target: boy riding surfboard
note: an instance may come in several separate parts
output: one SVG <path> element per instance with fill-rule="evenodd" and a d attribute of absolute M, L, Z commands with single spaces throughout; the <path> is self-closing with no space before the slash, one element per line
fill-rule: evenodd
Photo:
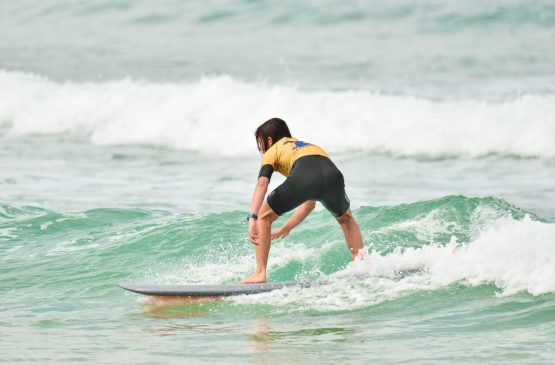
<path fill-rule="evenodd" d="M 315 145 L 293 138 L 285 121 L 278 118 L 272 118 L 258 127 L 255 136 L 259 151 L 262 153 L 262 164 L 252 198 L 251 209 L 247 218 L 249 222 L 248 234 L 251 241 L 255 246 L 257 268 L 253 274 L 241 281 L 242 284 L 266 282 L 266 272 L 271 240 L 284 237 L 307 217 L 314 208 L 317 201 L 321 202 L 336 218 L 341 227 L 354 260 L 363 246 L 361 232 L 350 210 L 350 202 L 345 192 L 344 179 L 342 174 L 323 149 Z M 267 196 L 264 200 L 271 177 L 275 170 L 288 178 Z M 276 230 L 271 230 L 272 223 L 280 216 L 296 208 L 296 210 L 289 220 Z"/>

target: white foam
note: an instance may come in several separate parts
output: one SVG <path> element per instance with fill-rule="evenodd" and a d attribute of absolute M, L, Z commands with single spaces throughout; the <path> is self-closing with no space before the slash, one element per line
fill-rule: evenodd
<path fill-rule="evenodd" d="M 252 252 L 245 256 L 225 250 L 214 249 L 206 255 L 203 262 L 193 259 L 170 264 L 164 263 L 164 269 L 156 269 L 145 275 L 149 281 L 153 281 L 161 283 L 188 284 L 198 283 L 207 284 L 236 283 L 245 278 L 256 269 L 256 260 L 253 247 Z M 288 242 L 279 242 L 272 245 L 268 269 L 270 272 L 284 266 L 291 261 L 295 261 L 303 263 L 314 259 L 318 255 L 334 247 L 332 243 L 328 243 L 316 248 Z"/>
<path fill-rule="evenodd" d="M 448 221 L 441 218 L 445 215 L 445 208 L 441 208 L 439 209 L 434 209 L 425 215 L 421 215 L 412 219 L 403 221 L 399 223 L 392 224 L 372 233 L 386 234 L 389 232 L 414 232 L 415 236 L 418 240 L 432 242 L 437 234 L 451 234 L 462 229 L 456 221 Z"/>
<path fill-rule="evenodd" d="M 257 125 L 270 117 L 279 116 L 288 121 L 294 135 L 322 146 L 332 152 L 357 150 L 407 156 L 466 156 L 473 157 L 492 154 L 555 158 L 555 95 L 526 95 L 503 102 L 459 101 L 432 101 L 415 97 L 382 95 L 365 91 L 304 91 L 293 87 L 273 86 L 262 83 L 245 83 L 226 76 L 205 78 L 189 83 L 156 83 L 129 79 L 107 82 L 56 82 L 37 75 L 15 72 L 0 71 L 0 132 L 11 136 L 67 134 L 86 138 L 95 144 L 141 144 L 191 150 L 222 155 L 243 155 L 256 153 L 252 134 Z"/>
<path fill-rule="evenodd" d="M 47 222 L 43 223 L 40 225 L 40 229 L 42 230 L 46 230 L 49 226 L 53 224 L 52 220 Z"/>
<path fill-rule="evenodd" d="M 474 286 L 484 284 L 494 284 L 499 290 L 498 295 L 512 295 L 519 292 L 527 292 L 533 295 L 539 295 L 555 292 L 555 225 L 534 221 L 527 217 L 521 221 L 506 217 L 497 220 L 486 229 L 476 239 L 465 245 L 458 244 L 455 239 L 445 246 L 427 245 L 420 248 L 398 249 L 388 255 L 382 256 L 375 252 L 365 255 L 364 260 L 352 263 L 344 270 L 330 276 L 330 283 L 306 289 L 292 288 L 250 297 L 246 296 L 234 298 L 237 303 L 260 303 L 278 306 L 286 306 L 288 310 L 304 310 L 309 309 L 325 311 L 343 310 L 360 308 L 404 296 L 419 290 L 434 290 L 458 283 Z M 413 271 L 407 274 L 401 274 L 408 271 Z"/>
<path fill-rule="evenodd" d="M 13 232 L 17 231 L 17 228 L 13 227 L 8 227 L 10 228 L 4 228 L 0 229 L 0 240 L 6 240 L 16 238 L 18 237 L 18 235 L 13 233 Z"/>
<path fill-rule="evenodd" d="M 75 239 L 69 239 L 58 243 L 44 255 L 47 256 L 55 256 L 64 255 L 68 252 L 85 251 L 91 250 L 100 247 L 100 244 L 96 243 L 86 244 L 87 245 L 81 244 Z"/>

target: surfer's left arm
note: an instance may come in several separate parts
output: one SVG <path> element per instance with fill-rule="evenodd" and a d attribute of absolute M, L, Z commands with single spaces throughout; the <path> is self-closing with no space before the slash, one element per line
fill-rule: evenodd
<path fill-rule="evenodd" d="M 316 203 L 317 202 L 308 200 L 297 208 L 295 212 L 290 218 L 289 220 L 285 222 L 282 226 L 271 232 L 271 239 L 274 239 L 286 237 L 290 232 L 290 231 L 302 222 L 312 211 L 315 207 Z"/>
<path fill-rule="evenodd" d="M 260 176 L 257 181 L 255 188 L 253 192 L 250 214 L 251 213 L 258 215 L 258 213 L 262 204 L 267 191 L 270 180 L 265 176 Z M 258 227 L 257 220 L 253 218 L 249 218 L 249 237 L 251 241 L 255 244 L 258 237 Z"/>

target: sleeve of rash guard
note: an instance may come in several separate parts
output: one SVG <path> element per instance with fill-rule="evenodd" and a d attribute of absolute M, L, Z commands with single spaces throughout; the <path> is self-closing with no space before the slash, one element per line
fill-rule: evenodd
<path fill-rule="evenodd" d="M 262 162 L 261 164 L 262 166 L 259 173 L 259 177 L 264 176 L 270 179 L 273 172 L 274 172 L 276 165 L 276 148 L 270 148 L 269 150 L 265 152 L 262 158 Z"/>
<path fill-rule="evenodd" d="M 274 171 L 274 169 L 272 165 L 270 164 L 266 164 L 261 167 L 258 177 L 260 177 L 259 178 L 263 176 L 268 177 L 266 178 L 271 179 L 271 176 Z"/>

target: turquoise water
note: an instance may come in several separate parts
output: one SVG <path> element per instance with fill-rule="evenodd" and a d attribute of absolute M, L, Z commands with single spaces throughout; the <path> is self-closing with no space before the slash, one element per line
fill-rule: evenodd
<path fill-rule="evenodd" d="M 395 1 L 391 3 L 347 1 L 230 2 L 52 1 L 1 3 L 0 7 L 0 334 L 0 358 L 7 363 L 269 364 L 468 363 L 552 364 L 555 359 L 555 54 L 555 9 L 550 1 L 516 2 Z M 346 188 L 367 249 L 363 262 L 352 263 L 337 222 L 320 205 L 288 238 L 273 242 L 269 265 L 269 281 L 327 279 L 327 284 L 210 301 L 160 301 L 125 292 L 116 285 L 121 282 L 166 283 L 236 283 L 254 270 L 254 251 L 247 237 L 245 218 L 260 162 L 252 134 L 258 124 L 275 115 L 287 120 L 294 135 L 326 148 L 346 177 Z M 271 190 L 284 180 L 273 176 Z"/>

